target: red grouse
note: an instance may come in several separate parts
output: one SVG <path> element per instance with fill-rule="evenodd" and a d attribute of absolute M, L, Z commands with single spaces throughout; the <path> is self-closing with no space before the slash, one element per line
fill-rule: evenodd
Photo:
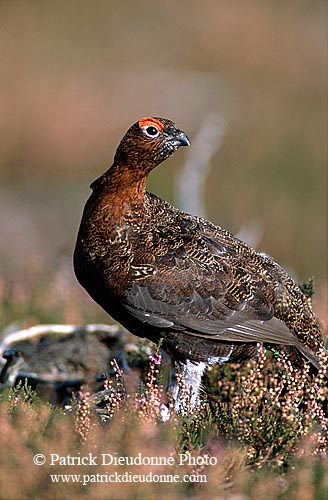
<path fill-rule="evenodd" d="M 193 388 L 195 402 L 204 369 L 211 363 L 231 361 L 254 356 L 258 342 L 288 346 L 289 351 L 300 354 L 318 368 L 317 352 L 323 345 L 322 334 L 306 297 L 290 276 L 271 257 L 257 252 L 225 230 L 204 219 L 184 213 L 145 189 L 149 173 L 182 146 L 190 146 L 187 135 L 168 119 L 147 117 L 134 124 L 126 133 L 117 149 L 112 166 L 91 185 L 92 193 L 86 204 L 79 231 L 74 256 L 74 268 L 78 280 L 96 302 L 132 333 L 156 342 L 162 339 L 162 348 L 177 362 L 182 365 L 186 385 Z"/>

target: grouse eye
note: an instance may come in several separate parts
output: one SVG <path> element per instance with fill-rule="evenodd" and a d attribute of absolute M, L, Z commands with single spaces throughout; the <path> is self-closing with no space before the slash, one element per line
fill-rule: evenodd
<path fill-rule="evenodd" d="M 153 138 L 158 136 L 159 134 L 159 130 L 154 126 L 146 126 L 148 127 L 143 127 L 143 130 L 146 136 Z"/>

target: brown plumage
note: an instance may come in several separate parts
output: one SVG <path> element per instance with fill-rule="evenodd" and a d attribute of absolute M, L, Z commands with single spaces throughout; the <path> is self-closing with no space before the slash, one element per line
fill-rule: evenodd
<path fill-rule="evenodd" d="M 112 166 L 91 185 L 93 191 L 85 206 L 74 254 L 74 267 L 77 278 L 93 299 L 115 319 L 136 335 L 155 341 L 163 339 L 162 347 L 175 360 L 184 364 L 187 383 L 198 386 L 203 369 L 210 363 L 236 360 L 256 355 L 256 342 L 288 346 L 289 351 L 299 353 L 318 368 L 316 353 L 323 343 L 319 326 L 306 297 L 290 276 L 268 256 L 257 252 L 225 230 L 204 219 L 183 213 L 158 197 L 146 191 L 146 180 L 150 171 L 171 155 L 181 146 L 190 146 L 189 139 L 172 121 L 161 118 L 144 118 L 130 128 L 119 145 Z M 195 383 L 195 371 L 198 367 L 200 372 Z"/>

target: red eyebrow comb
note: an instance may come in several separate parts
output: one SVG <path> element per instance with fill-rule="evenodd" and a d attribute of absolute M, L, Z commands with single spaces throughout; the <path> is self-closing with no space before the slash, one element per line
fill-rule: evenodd
<path fill-rule="evenodd" d="M 159 130 L 160 131 L 162 131 L 164 128 L 164 124 L 159 121 L 151 117 L 145 117 L 145 118 L 140 119 L 138 123 L 140 128 L 149 126 L 153 126 Z"/>

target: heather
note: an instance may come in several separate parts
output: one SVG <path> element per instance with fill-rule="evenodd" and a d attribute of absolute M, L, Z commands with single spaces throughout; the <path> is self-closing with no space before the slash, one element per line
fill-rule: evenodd
<path fill-rule="evenodd" d="M 96 391 L 86 385 L 64 406 L 55 406 L 43 400 L 25 383 L 4 391 L 1 395 L 1 472 L 2 498 L 85 498 L 105 498 L 110 489 L 110 498 L 186 498 L 240 498 L 261 498 L 265 491 L 266 499 L 287 498 L 292 494 L 301 499 L 315 498 L 324 499 L 327 486 L 325 473 L 327 462 L 327 389 L 322 370 L 315 374 L 309 373 L 309 365 L 304 364 L 301 370 L 295 370 L 283 353 L 265 350 L 259 345 L 259 358 L 242 365 L 213 367 L 208 371 L 203 389 L 203 402 L 196 408 L 191 408 L 188 393 L 183 386 L 183 379 L 178 377 L 184 397 L 184 404 L 179 413 L 173 413 L 173 402 L 164 389 L 165 373 L 159 348 L 148 356 L 139 344 L 139 351 L 135 351 L 140 369 L 134 371 L 133 382 L 135 390 L 128 392 L 127 387 L 132 387 L 131 374 L 125 374 L 113 359 L 111 375 L 104 376 L 103 386 Z M 81 457 L 86 456 L 106 457 L 105 463 L 90 464 L 69 463 L 69 457 Z M 54 482 L 49 478 L 55 475 L 79 475 L 79 482 L 69 480 Z M 104 482 L 107 476 L 114 473 L 131 480 L 124 482 Z M 155 482 L 131 482 L 133 473 L 142 478 L 154 474 Z M 47 457 L 47 465 L 33 464 L 33 456 L 40 453 Z M 171 413 L 169 421 L 163 422 L 162 415 L 164 401 Z M 173 483 L 166 479 L 176 476 L 180 478 L 187 476 L 193 481 Z M 155 456 L 167 461 L 161 464 L 150 464 Z M 24 471 L 21 480 L 17 482 L 17 471 Z M 156 482 L 159 475 L 165 476 L 166 481 Z M 322 359 L 324 368 L 328 359 Z"/>

